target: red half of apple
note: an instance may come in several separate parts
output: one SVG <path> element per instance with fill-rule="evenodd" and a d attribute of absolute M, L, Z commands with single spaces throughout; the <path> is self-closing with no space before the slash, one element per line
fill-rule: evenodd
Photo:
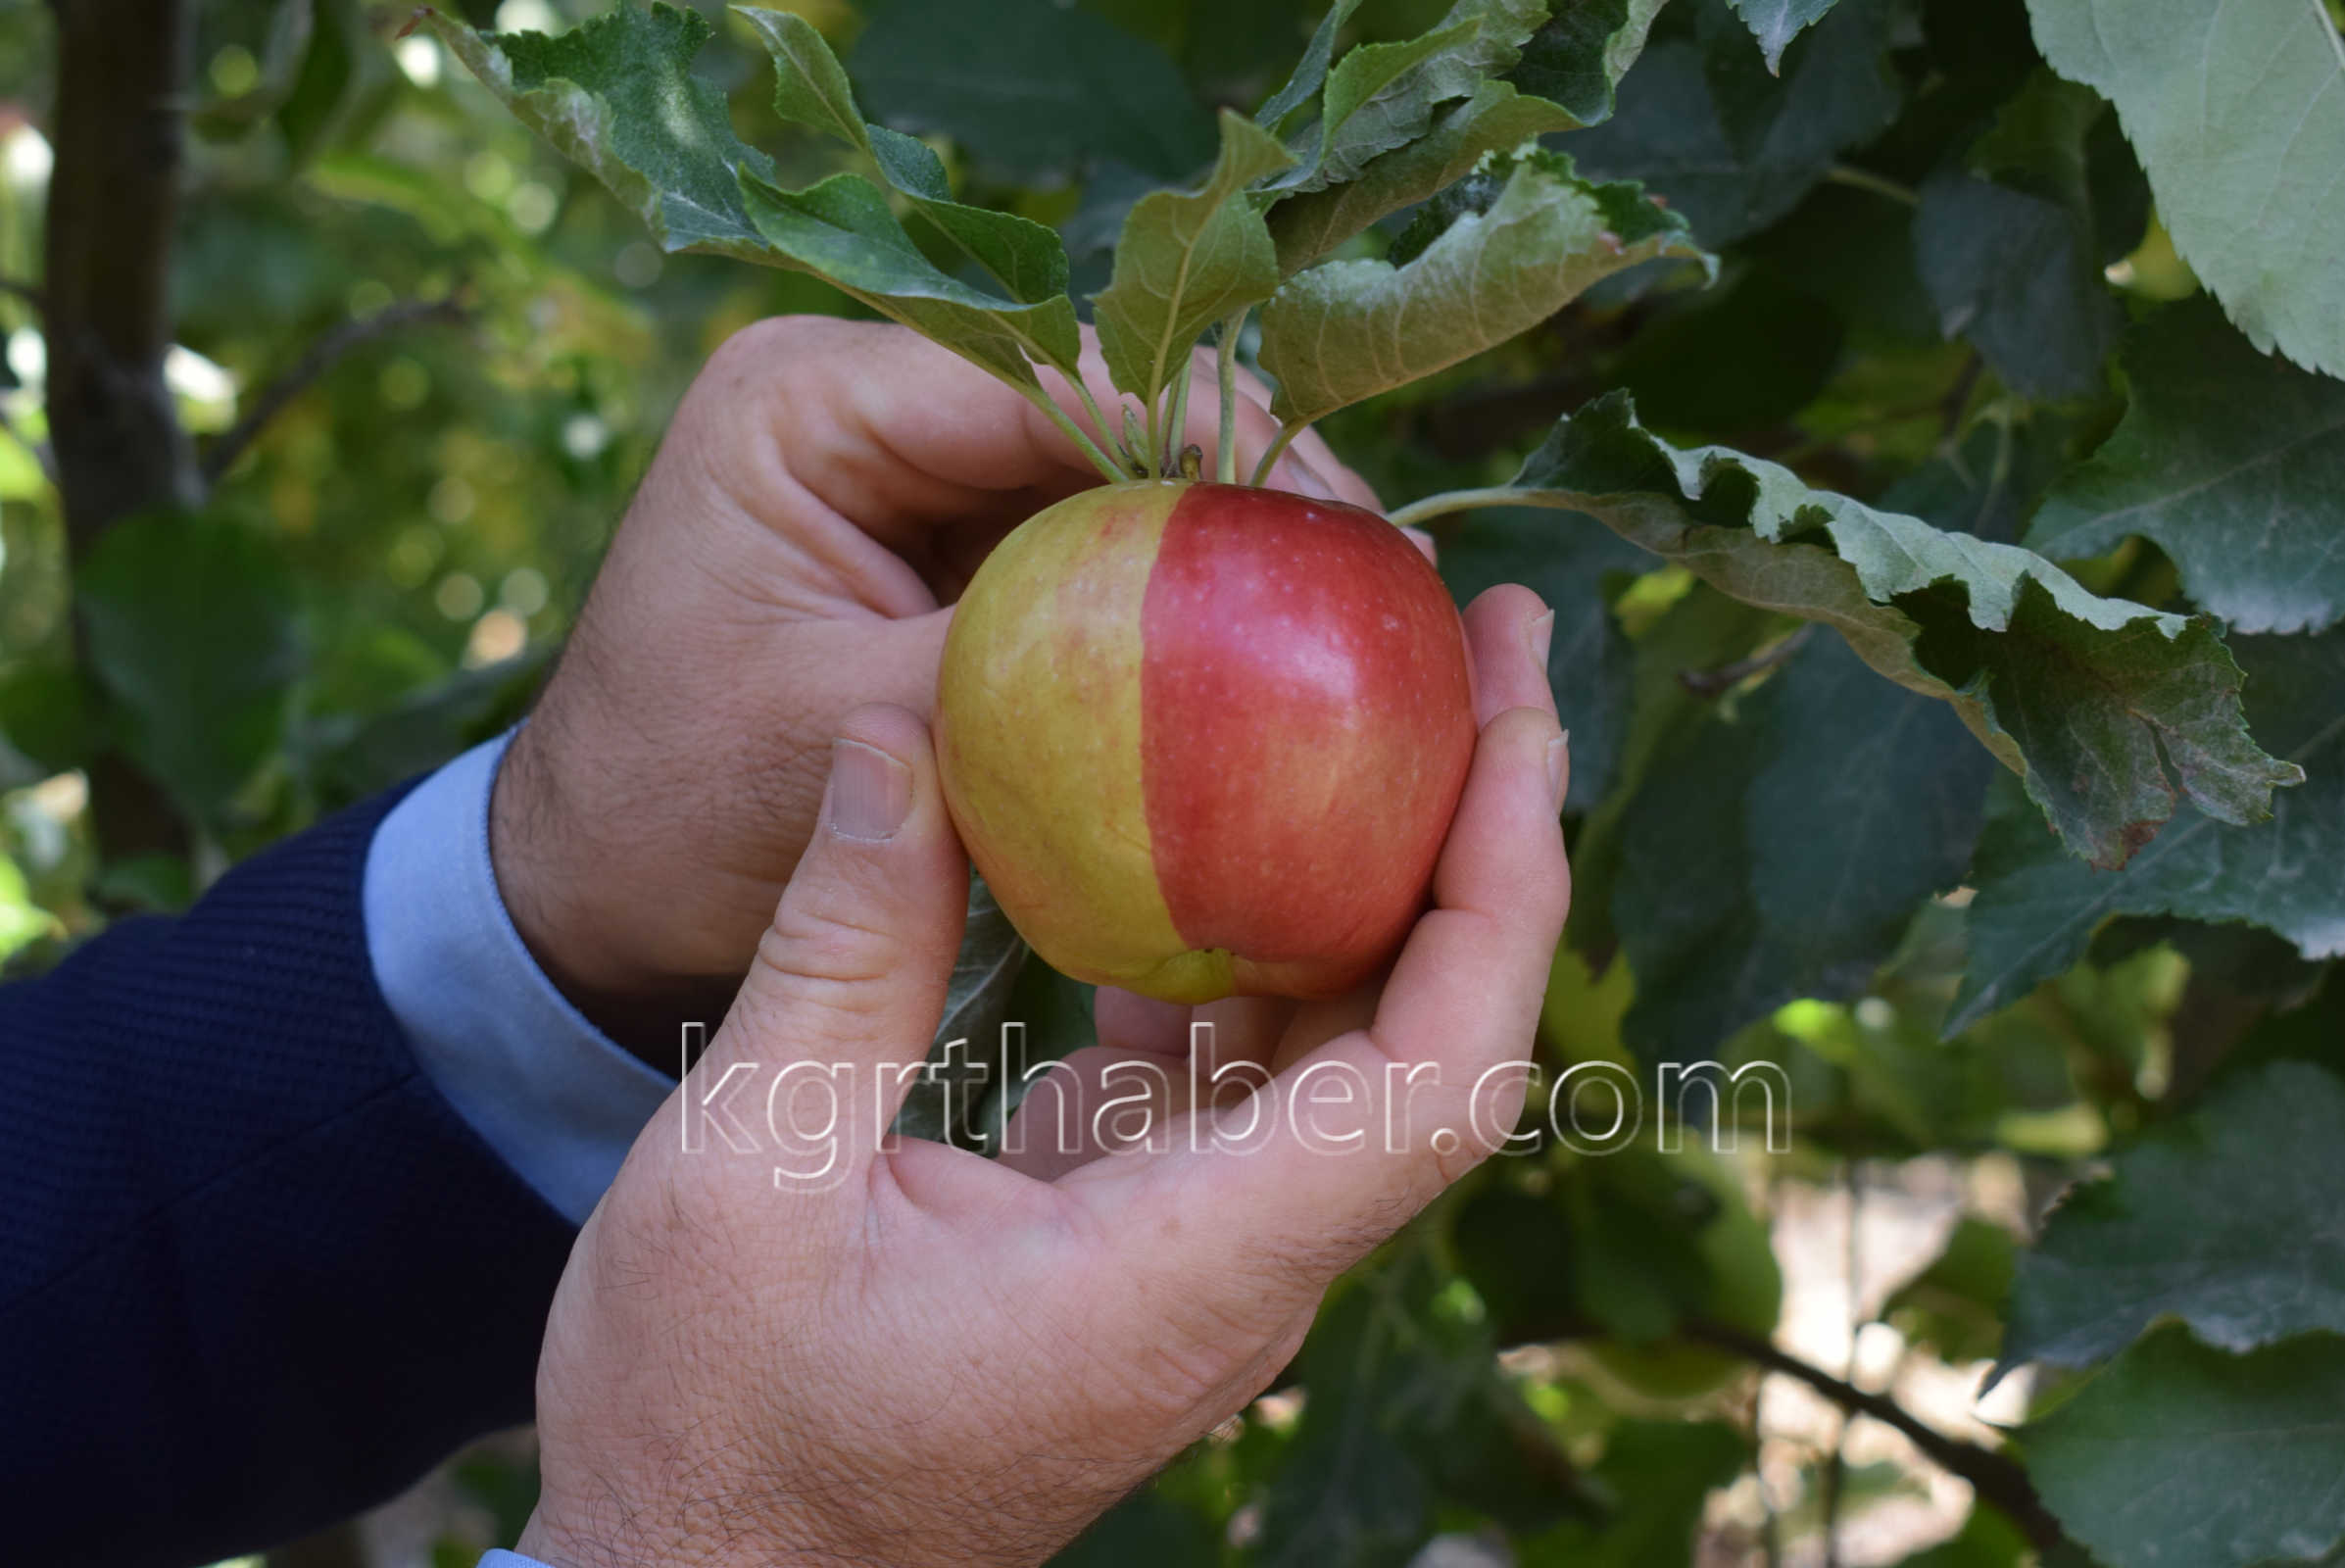
<path fill-rule="evenodd" d="M 1059 503 L 1022 524 L 988 558 L 959 603 L 944 653 L 935 732 L 947 803 L 971 857 L 1022 936 L 1062 973 L 1194 1004 L 1235 994 L 1321 997 L 1350 989 L 1388 962 L 1421 908 L 1476 743 L 1461 619 L 1436 572 L 1397 528 L 1361 509 L 1253 487 L 1167 481 L 1106 486 Z"/>

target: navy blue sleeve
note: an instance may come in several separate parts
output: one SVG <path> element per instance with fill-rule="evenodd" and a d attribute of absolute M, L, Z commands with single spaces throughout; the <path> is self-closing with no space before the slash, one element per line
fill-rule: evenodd
<path fill-rule="evenodd" d="M 207 1563 L 306 1533 L 389 1496 L 470 1437 L 528 1419 L 542 1324 L 574 1233 L 450 1107 L 416 1064 L 371 975 L 361 884 L 373 829 L 394 800 L 359 807 L 235 868 L 185 917 L 120 924 L 43 978 L 0 990 L 0 1474 L 8 1559 L 94 1568 Z"/>

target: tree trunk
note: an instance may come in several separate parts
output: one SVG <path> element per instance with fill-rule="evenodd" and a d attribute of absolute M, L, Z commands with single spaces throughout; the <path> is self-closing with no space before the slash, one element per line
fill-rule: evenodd
<path fill-rule="evenodd" d="M 113 523 L 143 512 L 198 506 L 205 492 L 191 440 L 179 423 L 163 369 L 172 336 L 169 287 L 192 49 L 193 8 L 184 0 L 54 0 L 59 39 L 43 280 L 47 416 L 66 518 L 70 558 L 77 566 Z M 108 857 L 187 850 L 187 830 L 154 782 L 125 758 L 111 753 L 94 759 L 90 769 L 92 825 Z"/>

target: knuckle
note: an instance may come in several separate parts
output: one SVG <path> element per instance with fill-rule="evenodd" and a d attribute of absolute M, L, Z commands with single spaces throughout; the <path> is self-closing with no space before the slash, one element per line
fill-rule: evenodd
<path fill-rule="evenodd" d="M 797 1005 L 806 1005 L 845 1019 L 865 1020 L 886 1009 L 887 982 L 898 966 L 899 945 L 889 932 L 862 922 L 844 908 L 785 899 L 760 938 L 755 959 L 756 966 Z"/>

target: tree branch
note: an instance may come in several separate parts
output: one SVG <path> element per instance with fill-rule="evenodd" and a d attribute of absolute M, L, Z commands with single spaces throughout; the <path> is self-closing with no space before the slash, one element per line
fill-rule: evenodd
<path fill-rule="evenodd" d="M 44 292 L 35 286 L 6 277 L 0 277 L 0 292 L 19 298 L 37 310 L 46 311 L 46 298 Z"/>
<path fill-rule="evenodd" d="M 2063 1528 L 2043 1504 L 2024 1469 L 2009 1456 L 1968 1441 L 1947 1436 L 1927 1425 L 1884 1395 L 1870 1394 L 1779 1348 L 1771 1341 L 1722 1323 L 1689 1319 L 1679 1324 L 1679 1337 L 1734 1354 L 1765 1369 L 1796 1379 L 1847 1409 L 1882 1422 L 1905 1436 L 1923 1454 L 1948 1472 L 1970 1483 L 1978 1495 L 2007 1514 L 2039 1550 L 2047 1550 L 2065 1538 Z"/>
<path fill-rule="evenodd" d="M 262 389 L 236 423 L 206 446 L 200 469 L 207 483 L 215 483 L 230 469 L 267 424 L 350 352 L 405 326 L 430 322 L 460 323 L 470 319 L 472 310 L 453 293 L 439 299 L 398 301 L 368 316 L 345 323 L 322 335 L 292 367 Z"/>

